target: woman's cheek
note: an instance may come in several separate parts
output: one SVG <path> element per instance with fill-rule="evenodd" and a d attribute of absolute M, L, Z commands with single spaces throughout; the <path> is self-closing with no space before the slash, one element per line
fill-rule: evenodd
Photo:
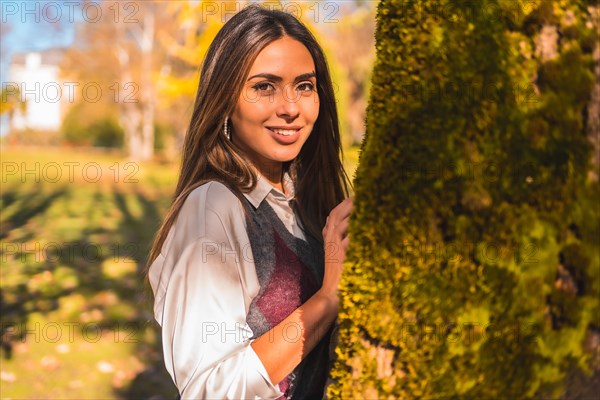
<path fill-rule="evenodd" d="M 311 119 L 313 123 L 315 122 L 318 116 L 320 104 L 318 95 L 315 92 L 315 95 L 310 97 L 306 99 L 306 103 L 304 107 L 303 108 L 305 111 L 305 115 Z"/>

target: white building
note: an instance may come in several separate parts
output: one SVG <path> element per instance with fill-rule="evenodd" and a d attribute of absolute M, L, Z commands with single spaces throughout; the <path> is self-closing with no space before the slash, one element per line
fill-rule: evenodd
<path fill-rule="evenodd" d="M 18 89 L 20 93 L 20 99 L 26 102 L 25 111 L 16 110 L 10 122 L 10 130 L 32 129 L 50 131 L 57 131 L 60 127 L 65 107 L 64 100 L 64 86 L 59 77 L 59 67 L 63 54 L 62 49 L 51 49 L 41 52 L 18 53 L 14 55 L 9 67 L 8 82 L 3 82 L 5 89 L 9 92 Z"/>

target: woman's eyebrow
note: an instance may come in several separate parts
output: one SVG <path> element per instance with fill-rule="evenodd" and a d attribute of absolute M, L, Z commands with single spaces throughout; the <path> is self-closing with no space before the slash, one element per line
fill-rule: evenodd
<path fill-rule="evenodd" d="M 261 77 L 269 79 L 273 81 L 278 82 L 282 81 L 282 78 L 276 75 L 268 73 L 259 73 L 248 78 L 248 81 L 252 79 L 257 77 Z M 312 77 L 316 77 L 316 75 L 314 71 L 313 72 L 305 73 L 300 75 L 295 78 L 294 82 L 298 82 L 299 81 L 308 79 Z"/>

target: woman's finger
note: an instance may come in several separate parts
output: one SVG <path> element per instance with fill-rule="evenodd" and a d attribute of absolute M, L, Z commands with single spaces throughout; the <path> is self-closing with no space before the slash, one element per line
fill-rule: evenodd
<path fill-rule="evenodd" d="M 349 225 L 349 220 L 348 218 L 344 218 L 337 226 L 338 232 L 342 233 L 340 234 L 344 234 L 347 232 Z"/>
<path fill-rule="evenodd" d="M 339 218 L 343 219 L 349 216 L 353 208 L 353 199 L 350 197 L 345 200 L 338 206 L 339 208 Z"/>
<path fill-rule="evenodd" d="M 348 234 L 341 242 L 342 247 L 344 250 L 344 254 L 349 244 L 350 238 Z"/>

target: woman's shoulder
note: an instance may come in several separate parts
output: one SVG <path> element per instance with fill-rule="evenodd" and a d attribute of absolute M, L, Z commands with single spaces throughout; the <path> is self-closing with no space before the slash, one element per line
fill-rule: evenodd
<path fill-rule="evenodd" d="M 176 223 L 176 230 L 182 232 L 187 241 L 197 239 L 203 237 L 208 237 L 217 240 L 223 239 L 230 234 L 231 227 L 243 224 L 243 214 L 242 205 L 236 195 L 224 184 L 218 181 L 209 181 L 192 190 L 184 202 L 179 212 Z"/>
<path fill-rule="evenodd" d="M 186 208 L 190 211 L 203 212 L 209 210 L 220 216 L 224 217 L 233 213 L 239 210 L 241 206 L 239 199 L 228 186 L 221 182 L 216 180 L 212 180 L 195 188 L 187 197 L 182 208 Z"/>

